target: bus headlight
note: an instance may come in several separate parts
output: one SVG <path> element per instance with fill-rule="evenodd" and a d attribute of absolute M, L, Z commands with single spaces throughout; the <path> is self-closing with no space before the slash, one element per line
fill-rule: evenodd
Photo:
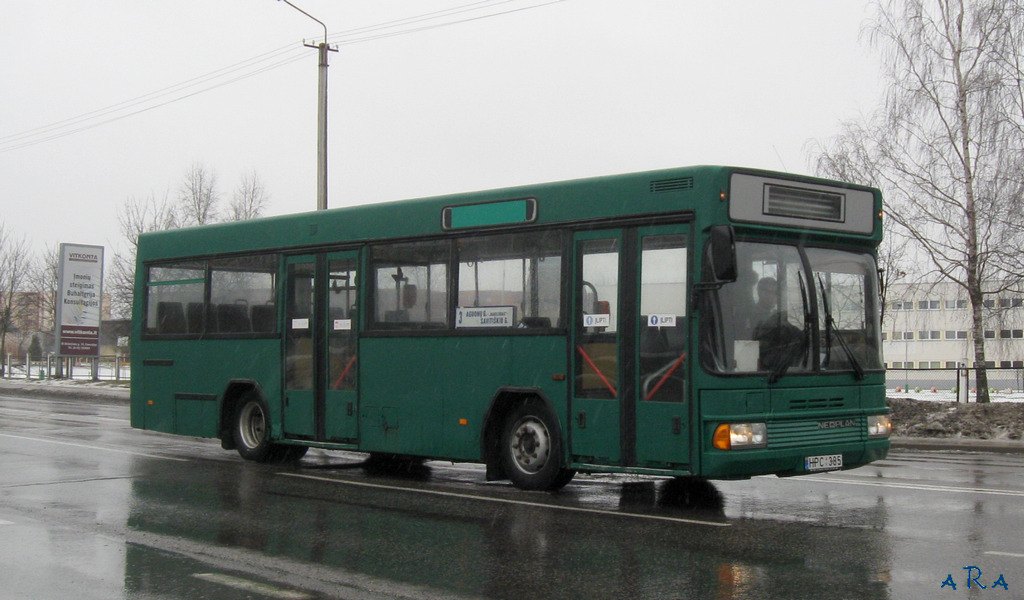
<path fill-rule="evenodd" d="M 767 431 L 765 423 L 742 423 L 740 424 L 722 424 L 717 427 L 713 436 L 713 447 L 723 450 L 751 448 L 764 448 L 767 444 Z"/>
<path fill-rule="evenodd" d="M 891 421 L 887 415 L 872 415 L 867 417 L 867 429 L 869 438 L 887 438 L 891 435 L 892 427 Z"/>

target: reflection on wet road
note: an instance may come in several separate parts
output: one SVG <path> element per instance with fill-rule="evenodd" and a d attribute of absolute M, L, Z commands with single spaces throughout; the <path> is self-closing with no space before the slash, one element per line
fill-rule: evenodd
<path fill-rule="evenodd" d="M 485 483 L 482 467 L 447 463 L 363 465 L 363 455 L 312 451 L 296 468 L 245 463 L 210 440 L 175 437 L 129 429 L 126 407 L 118 404 L 0 397 L 0 565 L 0 590 L 14 590 L 12 598 L 310 598 L 696 598 L 733 599 L 974 597 L 982 583 L 993 597 L 1024 597 L 1024 480 L 1020 476 L 1024 456 L 896 452 L 888 460 L 856 470 L 794 479 L 758 478 L 747 481 L 686 484 L 674 480 L 610 475 L 580 476 L 559 494 L 522 492 L 502 483 Z M 942 587 L 949 575 L 958 587 Z M 991 587 L 1001 574 L 1006 586 Z"/>

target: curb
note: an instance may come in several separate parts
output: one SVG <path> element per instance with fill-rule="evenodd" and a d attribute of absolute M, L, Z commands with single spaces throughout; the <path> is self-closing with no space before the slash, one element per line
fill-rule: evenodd
<path fill-rule="evenodd" d="M 58 384 L 47 380 L 16 380 L 0 379 L 0 395 L 7 396 L 50 397 L 48 398 L 75 399 L 109 402 L 128 405 L 130 398 L 130 388 L 115 386 L 109 383 L 65 381 Z"/>
<path fill-rule="evenodd" d="M 897 450 L 950 451 L 973 452 L 982 452 L 1008 454 L 1024 454 L 1024 441 L 1018 440 L 1002 440 L 959 438 L 929 438 L 891 437 L 891 449 Z"/>

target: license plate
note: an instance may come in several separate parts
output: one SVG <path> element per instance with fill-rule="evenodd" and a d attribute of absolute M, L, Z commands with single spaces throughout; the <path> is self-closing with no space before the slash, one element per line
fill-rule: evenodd
<path fill-rule="evenodd" d="M 824 471 L 841 469 L 843 466 L 843 458 L 842 454 L 835 454 L 833 455 L 826 455 L 810 456 L 805 458 L 805 471 Z"/>

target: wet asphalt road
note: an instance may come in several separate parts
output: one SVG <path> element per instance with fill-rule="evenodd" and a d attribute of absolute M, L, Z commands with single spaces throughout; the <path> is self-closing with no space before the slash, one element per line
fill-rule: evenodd
<path fill-rule="evenodd" d="M 560 494 L 526 493 L 499 483 L 486 484 L 480 466 L 432 462 L 421 468 L 383 473 L 361 467 L 362 455 L 313 451 L 296 467 L 255 465 L 219 448 L 219 442 L 132 430 L 124 404 L 98 401 L 0 396 L 0 599 L 255 599 L 386 598 L 619 599 L 1024 598 L 1024 455 L 895 451 L 887 460 L 857 470 L 792 479 L 760 478 L 685 490 L 664 479 L 617 476 L 580 476 Z"/>

